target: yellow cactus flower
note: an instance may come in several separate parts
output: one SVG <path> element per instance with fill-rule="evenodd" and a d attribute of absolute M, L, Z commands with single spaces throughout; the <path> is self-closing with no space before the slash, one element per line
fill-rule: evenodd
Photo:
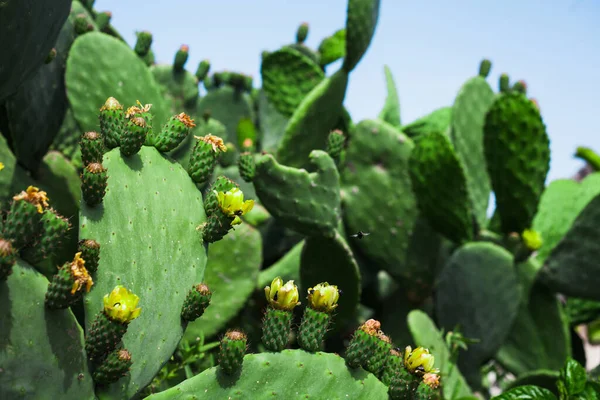
<path fill-rule="evenodd" d="M 204 141 L 205 142 L 211 145 L 214 152 L 217 153 L 220 151 L 222 152 L 226 152 L 227 151 L 227 147 L 224 143 L 223 139 L 217 136 L 210 134 L 207 135 L 202 137 L 196 136 L 194 136 L 195 139 Z"/>
<path fill-rule="evenodd" d="M 315 285 L 315 287 L 308 289 L 308 301 L 311 308 L 318 311 L 329 313 L 335 309 L 339 305 L 337 304 L 340 294 L 338 287 L 334 285 L 330 285 L 326 282 Z"/>
<path fill-rule="evenodd" d="M 93 281 L 86 268 L 85 267 L 85 261 L 81 257 L 82 252 L 77 252 L 75 256 L 69 267 L 69 271 L 74 281 L 71 291 L 72 295 L 85 286 L 86 288 L 86 292 L 89 292 L 93 284 Z"/>
<path fill-rule="evenodd" d="M 440 383 L 440 376 L 436 373 L 425 373 L 423 376 L 423 382 L 433 389 L 437 389 L 439 387 Z"/>
<path fill-rule="evenodd" d="M 404 363 L 407 369 L 412 373 L 419 372 L 424 373 L 428 373 L 432 371 L 434 363 L 434 356 L 430 354 L 428 349 L 422 347 L 418 347 L 414 350 L 412 350 L 411 346 L 407 346 L 405 350 Z"/>
<path fill-rule="evenodd" d="M 110 294 L 105 295 L 103 299 L 104 307 L 104 311 L 110 319 L 124 323 L 128 323 L 139 316 L 142 308 L 137 307 L 139 301 L 139 297 L 120 285 L 117 285 Z"/>
<path fill-rule="evenodd" d="M 280 277 L 276 277 L 272 282 L 270 286 L 266 286 L 264 290 L 265 290 L 266 299 L 273 308 L 281 310 L 290 311 L 295 307 L 300 304 L 298 289 L 293 280 L 291 280 L 284 284 Z"/>
<path fill-rule="evenodd" d="M 141 114 L 144 113 L 149 112 L 152 106 L 152 104 L 150 104 L 142 105 L 140 101 L 138 100 L 136 101 L 137 105 L 135 106 L 129 107 L 126 112 L 125 117 L 128 119 L 137 114 Z"/>
<path fill-rule="evenodd" d="M 527 229 L 523 231 L 521 236 L 524 244 L 530 251 L 535 251 L 542 247 L 543 241 L 540 233 L 534 230 Z"/>
<path fill-rule="evenodd" d="M 104 105 L 100 108 L 100 111 L 111 110 L 122 110 L 123 108 L 116 98 L 112 97 L 109 97 L 106 101 Z"/>
<path fill-rule="evenodd" d="M 43 213 L 44 208 L 49 207 L 47 193 L 44 191 L 40 191 L 37 187 L 29 186 L 26 191 L 23 191 L 19 194 L 13 197 L 13 200 L 17 201 L 20 200 L 24 200 L 36 206 L 38 213 Z"/>
<path fill-rule="evenodd" d="M 3 163 L 1 161 L 0 163 L 0 171 L 4 169 L 5 167 Z"/>
<path fill-rule="evenodd" d="M 195 127 L 197 125 L 193 122 L 195 121 L 192 119 L 186 114 L 182 112 L 183 113 L 178 114 L 176 117 L 179 121 L 183 123 L 186 127 L 191 128 Z"/>
<path fill-rule="evenodd" d="M 236 225 L 241 223 L 241 219 L 239 217 L 252 210 L 254 204 L 254 200 L 244 200 L 243 192 L 238 188 L 234 188 L 226 192 L 214 192 L 218 200 L 219 206 L 225 215 L 229 217 L 235 217 L 231 224 Z"/>

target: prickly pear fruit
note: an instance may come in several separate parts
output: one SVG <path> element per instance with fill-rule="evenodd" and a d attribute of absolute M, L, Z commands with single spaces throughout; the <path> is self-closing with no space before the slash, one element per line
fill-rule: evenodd
<path fill-rule="evenodd" d="M 235 188 L 240 188 L 235 182 L 228 178 L 220 174 L 215 180 L 210 187 L 205 196 L 204 201 L 204 207 L 206 215 L 211 215 L 218 210 L 219 206 L 219 202 L 217 194 L 220 192 L 227 192 Z"/>
<path fill-rule="evenodd" d="M 85 261 L 86 269 L 91 273 L 96 272 L 99 264 L 100 254 L 100 244 L 92 239 L 81 239 L 78 244 L 78 250 L 81 254 L 81 258 Z"/>
<path fill-rule="evenodd" d="M 10 241 L 0 238 L 0 282 L 6 280 L 12 272 L 12 268 L 16 261 L 16 252 L 12 245 Z"/>
<path fill-rule="evenodd" d="M 196 285 L 189 291 L 184 303 L 181 316 L 184 321 L 193 321 L 202 316 L 207 307 L 209 306 L 212 294 L 207 285 L 202 283 Z"/>
<path fill-rule="evenodd" d="M 127 374 L 132 364 L 131 355 L 126 349 L 117 349 L 110 353 L 104 361 L 95 369 L 93 376 L 94 382 L 101 385 L 108 384 L 115 382 Z"/>
<path fill-rule="evenodd" d="M 291 280 L 284 284 L 280 277 L 276 277 L 272 282 L 270 286 L 265 287 L 265 295 L 269 305 L 266 310 L 263 322 L 262 333 L 262 342 L 268 350 L 277 352 L 282 350 L 287 347 L 292 328 L 291 325 L 293 317 L 293 309 L 300 304 L 299 299 L 298 289 L 293 280 Z"/>
<path fill-rule="evenodd" d="M 162 130 L 152 141 L 155 148 L 161 152 L 168 152 L 174 149 L 186 138 L 190 131 L 190 129 L 196 126 L 193 120 L 189 116 L 184 113 L 179 114 L 171 117 L 168 122 L 164 125 Z"/>
<path fill-rule="evenodd" d="M 187 62 L 189 55 L 189 46 L 185 45 L 182 45 L 175 55 L 173 66 L 174 71 L 178 72 L 183 71 L 186 62 Z"/>
<path fill-rule="evenodd" d="M 64 264 L 53 278 L 48 287 L 45 299 L 46 306 L 50 309 L 65 309 L 77 303 L 82 298 L 84 288 L 88 293 L 94 283 L 85 266 L 85 262 L 81 257 L 81 253 L 76 253 L 73 261 Z"/>
<path fill-rule="evenodd" d="M 82 197 L 86 204 L 93 207 L 101 203 L 106 192 L 107 182 L 108 178 L 107 171 L 100 163 L 92 163 L 85 167 L 81 176 L 82 182 Z"/>
<path fill-rule="evenodd" d="M 309 29 L 309 24 L 305 22 L 300 25 L 297 30 L 296 37 L 296 41 L 299 45 L 300 44 L 304 43 L 308 35 Z"/>
<path fill-rule="evenodd" d="M 45 64 L 49 64 L 50 63 L 56 58 L 57 52 L 56 48 L 52 48 L 49 52 L 47 57 L 45 60 Z"/>
<path fill-rule="evenodd" d="M 147 136 L 150 131 L 151 127 L 146 119 L 138 113 L 130 114 L 128 111 L 129 118 L 128 116 L 125 129 L 122 133 L 121 140 L 120 151 L 123 156 L 128 157 L 138 153 L 145 141 Z"/>
<path fill-rule="evenodd" d="M 218 208 L 213 210 L 211 214 L 207 213 L 208 219 L 202 228 L 203 238 L 205 242 L 212 243 L 219 240 L 226 235 L 233 226 L 242 223 L 240 217 L 253 209 L 254 204 L 254 200 L 244 200 L 243 192 L 236 187 L 225 192 L 220 191 L 212 194 L 217 196 Z"/>
<path fill-rule="evenodd" d="M 106 150 L 102 136 L 97 132 L 91 131 L 83 134 L 80 141 L 81 157 L 83 165 L 87 165 L 91 163 L 102 163 L 103 157 Z"/>
<path fill-rule="evenodd" d="M 249 182 L 253 181 L 256 170 L 256 168 L 253 154 L 249 152 L 245 152 L 240 155 L 238 162 L 238 167 L 240 175 L 244 181 Z"/>
<path fill-rule="evenodd" d="M 377 335 L 381 327 L 381 323 L 373 319 L 368 320 L 357 329 L 347 348 L 345 358 L 348 365 L 352 368 L 356 368 L 364 365 L 377 348 Z"/>
<path fill-rule="evenodd" d="M 298 340 L 301 347 L 305 350 L 311 352 L 315 352 L 320 350 L 331 319 L 331 313 L 337 306 L 340 292 L 336 285 L 329 285 L 326 281 L 308 289 L 308 305 L 305 310 L 302 321 L 300 326 Z"/>
<path fill-rule="evenodd" d="M 32 243 L 21 250 L 21 257 L 29 263 L 34 265 L 42 261 L 46 258 L 55 254 L 56 250 L 60 248 L 67 235 L 70 225 L 69 220 L 62 216 L 52 209 L 48 209 L 44 211 L 40 220 L 40 236 Z"/>
<path fill-rule="evenodd" d="M 219 363 L 220 368 L 228 375 L 232 375 L 241 370 L 243 360 L 247 347 L 247 338 L 245 334 L 238 330 L 229 330 L 225 335 L 220 342 Z"/>
<path fill-rule="evenodd" d="M 197 69 L 195 73 L 195 75 L 198 80 L 199 81 L 203 81 L 207 76 L 210 70 L 210 64 L 209 60 L 202 60 L 199 64 Z"/>
<path fill-rule="evenodd" d="M 510 89 L 510 83 L 509 76 L 506 74 L 501 74 L 500 78 L 499 79 L 499 91 L 505 93 L 503 92 L 508 92 Z"/>
<path fill-rule="evenodd" d="M 90 360 L 97 362 L 102 360 L 107 355 L 116 349 L 123 336 L 127 330 L 128 325 L 131 321 L 139 316 L 141 309 L 137 307 L 140 298 L 121 285 L 115 287 L 111 293 L 104 296 L 103 303 L 103 310 L 98 313 L 92 323 L 86 339 L 86 352 Z"/>
<path fill-rule="evenodd" d="M 390 351 L 392 348 L 391 339 L 380 331 L 374 336 L 376 337 L 374 350 L 373 350 L 372 354 L 368 357 L 364 366 L 366 370 L 372 373 L 380 378 L 383 372 L 384 367 Z"/>
<path fill-rule="evenodd" d="M 103 11 L 105 12 L 100 12 L 96 14 L 95 22 L 99 30 L 102 31 L 109 27 L 110 22 L 112 18 L 112 13 L 109 11 Z"/>
<path fill-rule="evenodd" d="M 219 137 L 210 134 L 203 137 L 195 137 L 197 140 L 191 154 L 188 169 L 188 173 L 192 179 L 196 184 L 201 185 L 207 182 L 214 170 L 219 154 L 227 150 L 223 140 Z"/>
<path fill-rule="evenodd" d="M 333 130 L 328 136 L 326 150 L 329 155 L 335 160 L 337 160 L 342 152 L 345 141 L 345 136 L 343 132 L 339 130 Z"/>
<path fill-rule="evenodd" d="M 42 214 L 45 208 L 49 206 L 46 192 L 42 191 L 35 187 L 30 186 L 25 190 L 13 197 L 13 201 L 9 212 L 6 218 L 3 229 L 3 235 L 5 239 L 9 240 L 16 249 L 19 249 L 26 245 L 34 236 L 38 229 Z"/>
<path fill-rule="evenodd" d="M 482 78 L 487 78 L 490 72 L 492 65 L 491 61 L 487 59 L 485 59 L 481 61 L 479 69 L 479 76 L 484 77 Z"/>
<path fill-rule="evenodd" d="M 99 118 L 100 128 L 101 134 L 104 139 L 105 145 L 108 149 L 111 149 L 119 146 L 120 142 L 121 132 L 123 131 L 125 123 L 125 114 L 122 105 L 113 97 L 109 97 L 100 109 Z"/>
<path fill-rule="evenodd" d="M 153 41 L 153 37 L 151 32 L 146 31 L 137 32 L 137 38 L 134 50 L 137 55 L 141 57 L 145 57 L 150 50 Z"/>
<path fill-rule="evenodd" d="M 527 93 L 527 86 L 525 81 L 521 80 L 514 83 L 512 87 L 512 90 L 520 93 L 525 94 Z"/>

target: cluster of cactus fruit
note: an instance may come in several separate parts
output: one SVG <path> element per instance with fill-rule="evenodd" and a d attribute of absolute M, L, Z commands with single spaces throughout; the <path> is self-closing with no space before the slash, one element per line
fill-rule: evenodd
<path fill-rule="evenodd" d="M 237 398 L 474 399 L 504 389 L 497 399 L 599 399 L 598 369 L 586 372 L 579 329 L 585 324 L 589 342 L 600 342 L 599 250 L 596 244 L 600 231 L 600 157 L 589 148 L 577 148 L 577 155 L 587 163 L 586 174 L 545 184 L 550 162 L 549 140 L 537 101 L 527 97 L 527 85 L 501 74 L 497 93 L 487 84 L 492 62 L 483 59 L 478 73 L 462 86 L 452 106 L 442 107 L 411 123 L 402 123 L 398 95 L 390 69 L 384 68 L 388 95 L 378 117 L 355 123 L 343 105 L 350 75 L 370 46 L 379 15 L 379 0 L 348 0 L 346 25 L 322 41 L 316 50 L 305 45 L 309 24 L 299 26 L 295 42 L 262 54 L 260 89 L 248 74 L 213 70 L 207 59 L 200 62 L 194 74 L 186 70 L 190 47 L 182 44 L 170 65 L 156 64 L 152 33 L 141 30 L 132 49 L 110 23 L 111 13 L 94 10 L 93 1 L 57 0 L 48 5 L 7 1 L 0 16 L 0 29 L 11 65 L 0 64 L 0 220 L 0 398 L 122 399 Z M 221 339 L 205 351 L 219 362 L 194 369 L 175 355 L 202 339 Z M 487 210 L 492 192 L 497 200 L 494 215 L 488 219 Z M 20 35 L 19 27 L 31 28 L 32 35 Z M 343 61 L 337 71 L 328 71 L 337 60 Z M 301 317 L 294 312 L 306 301 Z"/>

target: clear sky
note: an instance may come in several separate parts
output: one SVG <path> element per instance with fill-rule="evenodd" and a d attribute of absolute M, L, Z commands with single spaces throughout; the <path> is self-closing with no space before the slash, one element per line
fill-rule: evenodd
<path fill-rule="evenodd" d="M 480 60 L 485 57 L 492 60 L 493 66 L 489 81 L 495 91 L 500 73 L 508 73 L 513 81 L 523 79 L 527 82 L 530 96 L 538 100 L 551 139 L 552 161 L 549 179 L 569 177 L 583 164 L 572 157 L 577 146 L 584 145 L 600 151 L 600 22 L 600 0 L 381 0 L 380 19 L 371 47 L 351 76 L 345 103 L 355 122 L 377 116 L 385 99 L 383 64 L 389 65 L 394 75 L 400 97 L 403 123 L 407 123 L 440 107 L 451 105 L 462 83 L 477 72 Z M 192 73 L 201 59 L 210 59 L 213 70 L 233 70 L 252 75 L 260 82 L 260 54 L 262 50 L 273 50 L 294 41 L 297 24 L 306 21 L 311 25 L 307 45 L 316 48 L 322 39 L 345 25 L 346 0 L 310 0 L 296 1 L 274 0 L 147 0 L 143 1 L 97 0 L 95 7 L 98 11 L 112 10 L 114 25 L 132 46 L 135 41 L 135 30 L 150 30 L 154 35 L 153 48 L 159 62 L 171 63 L 175 53 L 181 44 L 190 45 L 190 56 L 187 67 Z"/>

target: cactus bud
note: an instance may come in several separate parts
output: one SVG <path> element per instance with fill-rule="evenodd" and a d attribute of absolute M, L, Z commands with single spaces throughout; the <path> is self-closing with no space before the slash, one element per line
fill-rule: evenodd
<path fill-rule="evenodd" d="M 8 213 L 4 224 L 3 235 L 5 239 L 10 241 L 15 249 L 19 250 L 32 241 L 38 230 L 42 214 L 45 208 L 49 207 L 47 194 L 36 187 L 30 185 L 26 190 L 14 196 L 9 213 Z"/>
<path fill-rule="evenodd" d="M 244 181 L 248 182 L 252 182 L 254 178 L 255 174 L 255 162 L 253 154 L 249 152 L 245 152 L 240 155 L 238 162 L 238 167 L 240 175 Z"/>
<path fill-rule="evenodd" d="M 194 286 L 188 293 L 183 305 L 181 316 L 184 321 L 193 321 L 202 316 L 208 306 L 209 306 L 212 294 L 207 285 L 202 283 Z"/>
<path fill-rule="evenodd" d="M 336 308 L 340 293 L 337 286 L 331 285 L 325 282 L 308 289 L 308 307 L 305 309 L 299 332 L 299 344 L 305 351 L 315 352 L 320 350 L 331 319 L 330 313 Z"/>
<path fill-rule="evenodd" d="M 48 288 L 45 299 L 46 306 L 51 309 L 65 309 L 77 303 L 81 299 L 83 287 L 88 293 L 94 283 L 85 266 L 85 262 L 81 257 L 81 253 L 76 253 L 73 261 L 69 263 L 65 263 L 54 276 Z"/>
<path fill-rule="evenodd" d="M 97 13 L 95 21 L 97 26 L 100 31 L 102 31 L 106 30 L 109 26 L 112 17 L 112 13 L 109 11 L 103 11 L 105 12 L 101 12 Z"/>
<path fill-rule="evenodd" d="M 49 64 L 50 63 L 56 58 L 57 52 L 56 48 L 52 48 L 49 52 L 46 59 L 45 60 L 45 64 Z"/>
<path fill-rule="evenodd" d="M 252 92 L 253 86 L 253 77 L 249 75 L 243 75 L 243 80 L 242 89 L 247 92 L 249 93 Z"/>
<path fill-rule="evenodd" d="M 10 241 L 0 238 L 0 282 L 6 280 L 12 272 L 12 268 L 16 261 L 16 252 L 12 245 Z"/>
<path fill-rule="evenodd" d="M 82 197 L 88 206 L 93 207 L 101 203 L 106 192 L 107 182 L 108 178 L 107 171 L 100 163 L 91 163 L 85 167 L 81 176 L 82 181 L 81 185 L 82 191 Z"/>
<path fill-rule="evenodd" d="M 375 351 L 377 347 L 378 334 L 380 330 L 381 326 L 380 322 L 373 319 L 368 320 L 357 329 L 347 348 L 345 357 L 348 365 L 352 368 L 356 368 L 365 365 L 367 361 Z"/>
<path fill-rule="evenodd" d="M 128 157 L 138 153 L 141 148 L 142 147 L 151 128 L 144 117 L 136 115 L 127 119 L 126 128 L 121 138 L 121 142 L 120 151 L 123 156 Z"/>
<path fill-rule="evenodd" d="M 422 375 L 425 373 L 432 372 L 434 364 L 434 356 L 430 354 L 428 349 L 421 347 L 417 347 L 416 349 L 412 350 L 411 346 L 407 346 L 405 350 L 404 360 L 404 364 L 408 371 L 412 373 L 416 373 Z"/>
<path fill-rule="evenodd" d="M 381 378 L 387 358 L 391 349 L 392 349 L 391 339 L 387 336 L 381 331 L 378 331 L 374 337 L 376 338 L 374 348 L 371 354 L 367 358 L 366 362 L 364 366 L 366 370 Z"/>
<path fill-rule="evenodd" d="M 521 80 L 519 80 L 513 85 L 512 90 L 516 91 L 520 93 L 525 94 L 527 93 L 527 86 L 525 81 Z"/>
<path fill-rule="evenodd" d="M 189 46 L 185 45 L 182 45 L 175 55 L 173 66 L 174 71 L 178 72 L 183 71 L 186 62 L 187 62 L 189 55 Z"/>
<path fill-rule="evenodd" d="M 242 224 L 240 217 L 253 209 L 254 200 L 244 200 L 243 193 L 237 186 L 225 192 L 213 190 L 211 201 L 216 198 L 217 204 L 217 208 L 211 209 L 208 220 L 203 227 L 203 238 L 209 244 L 221 239 L 235 225 Z"/>
<path fill-rule="evenodd" d="M 93 375 L 93 379 L 95 383 L 102 385 L 113 383 L 126 376 L 132 364 L 131 355 L 128 350 L 122 349 L 117 349 L 110 353 L 107 357 L 95 370 Z"/>
<path fill-rule="evenodd" d="M 305 22 L 300 25 L 297 30 L 296 37 L 296 42 L 299 44 L 303 44 L 305 41 L 308 35 L 309 29 L 309 24 Z"/>
<path fill-rule="evenodd" d="M 207 76 L 210 70 L 210 61 L 205 59 L 205 60 L 200 61 L 200 62 L 195 73 L 195 75 L 198 80 L 199 81 L 203 81 Z"/>
<path fill-rule="evenodd" d="M 481 61 L 479 68 L 479 75 L 480 77 L 487 78 L 490 72 L 492 65 L 491 61 L 487 59 L 485 59 Z"/>
<path fill-rule="evenodd" d="M 529 251 L 535 251 L 541 248 L 543 242 L 542 237 L 540 233 L 531 229 L 527 229 L 523 231 L 521 236 L 523 243 Z"/>
<path fill-rule="evenodd" d="M 333 130 L 328 136 L 326 150 L 329 155 L 334 159 L 338 159 L 343 149 L 345 142 L 345 137 L 344 133 L 340 130 Z"/>
<path fill-rule="evenodd" d="M 87 270 L 91 273 L 96 272 L 99 264 L 100 254 L 100 244 L 94 240 L 90 239 L 83 239 L 78 242 L 78 250 L 81 254 L 81 256 L 85 261 Z"/>
<path fill-rule="evenodd" d="M 503 93 L 508 92 L 510 89 L 510 85 L 509 76 L 506 74 L 502 74 L 499 79 L 499 91 Z"/>
<path fill-rule="evenodd" d="M 91 25 L 86 14 L 82 13 L 75 15 L 74 22 L 74 30 L 77 35 L 81 35 L 93 30 L 93 25 Z"/>
<path fill-rule="evenodd" d="M 181 113 L 171 117 L 163 127 L 159 135 L 152 139 L 153 146 L 159 151 L 165 153 L 174 149 L 188 136 L 190 129 L 196 126 L 193 120 L 185 113 Z"/>
<path fill-rule="evenodd" d="M 240 371 L 245 353 L 247 348 L 247 336 L 242 331 L 236 330 L 229 330 L 220 341 L 219 366 L 227 375 L 232 375 Z"/>
<path fill-rule="evenodd" d="M 113 97 L 109 97 L 100 109 L 99 119 L 101 136 L 104 138 L 105 146 L 109 149 L 111 149 L 119 146 L 120 142 L 121 133 L 126 122 L 122 105 Z"/>
<path fill-rule="evenodd" d="M 141 57 L 145 57 L 149 52 L 153 41 L 153 34 L 147 31 L 142 31 L 136 33 L 137 38 L 134 50 L 137 55 Z"/>
<path fill-rule="evenodd" d="M 83 134 L 80 140 L 81 157 L 83 165 L 87 165 L 91 163 L 101 163 L 103 160 L 103 156 L 105 152 L 104 140 L 100 134 L 92 131 L 93 132 L 87 132 Z"/>
<path fill-rule="evenodd" d="M 270 286 L 265 287 L 265 295 L 269 304 L 267 308 L 263 322 L 262 337 L 262 341 L 266 348 L 272 351 L 281 351 L 287 346 L 291 332 L 291 324 L 293 317 L 293 309 L 300 304 L 299 300 L 298 289 L 293 280 L 288 281 L 285 285 L 280 277 L 276 277 L 272 282 Z"/>
<path fill-rule="evenodd" d="M 209 134 L 203 137 L 195 137 L 197 141 L 191 153 L 188 168 L 188 173 L 194 182 L 199 185 L 203 185 L 213 173 L 220 152 L 225 152 L 227 149 L 223 141 L 220 137 Z"/>
<path fill-rule="evenodd" d="M 34 242 L 21 250 L 21 257 L 29 263 L 34 265 L 55 254 L 56 250 L 59 249 L 63 242 L 67 237 L 68 232 L 70 228 L 70 224 L 68 220 L 52 209 L 45 210 L 40 219 L 40 235 Z"/>

